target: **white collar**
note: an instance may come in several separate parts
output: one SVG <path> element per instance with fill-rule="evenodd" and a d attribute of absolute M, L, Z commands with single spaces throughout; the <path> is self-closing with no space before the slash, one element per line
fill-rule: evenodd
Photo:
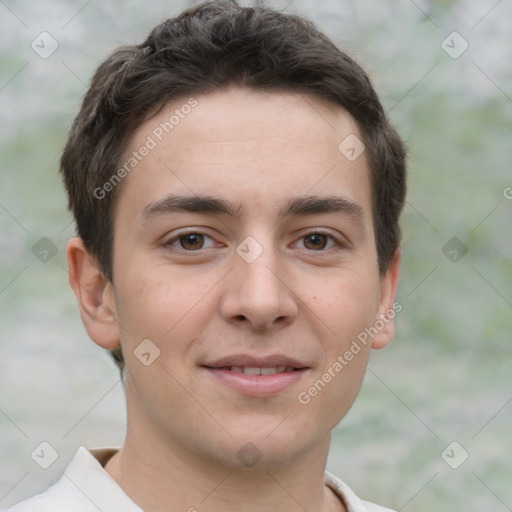
<path fill-rule="evenodd" d="M 96 512 L 100 510 L 104 512 L 143 512 L 142 508 L 135 504 L 103 467 L 108 461 L 120 448 L 98 448 L 88 450 L 81 446 L 57 483 L 52 486 L 42 494 L 35 496 L 13 508 L 12 512 L 22 512 L 35 509 L 48 510 L 44 506 L 53 504 L 52 508 L 58 504 L 58 511 L 67 509 L 86 512 Z M 325 475 L 325 483 L 335 493 L 345 506 L 348 512 L 393 512 L 373 504 L 361 501 L 345 483 L 326 470 Z"/>
<path fill-rule="evenodd" d="M 102 464 L 106 464 L 107 460 L 117 452 L 119 448 L 105 448 L 88 450 L 84 447 L 80 447 L 57 484 L 70 482 L 73 486 L 77 488 L 93 503 L 104 512 L 143 512 L 143 510 L 134 503 L 112 477 L 107 473 Z"/>

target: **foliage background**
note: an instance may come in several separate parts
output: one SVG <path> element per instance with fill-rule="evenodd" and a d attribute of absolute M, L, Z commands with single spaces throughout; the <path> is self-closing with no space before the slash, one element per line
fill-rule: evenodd
<path fill-rule="evenodd" d="M 373 353 L 363 389 L 352 410 L 335 431 L 328 469 L 339 475 L 362 497 L 401 510 L 512 510 L 511 466 L 512 444 L 511 328 L 512 324 L 512 243 L 511 238 L 512 188 L 512 1 L 480 0 L 356 0 L 274 0 L 266 4 L 302 14 L 311 19 L 369 70 L 387 111 L 407 143 L 410 151 L 409 197 L 403 218 L 404 258 L 399 299 L 402 305 L 395 342 L 387 349 Z M 80 320 L 74 296 L 67 285 L 65 245 L 74 232 L 57 169 L 67 132 L 95 67 L 118 45 L 142 40 L 153 26 L 190 4 L 182 0 L 145 2 L 44 0 L 36 3 L 5 0 L 0 2 L 0 150 L 0 507 L 5 508 L 54 482 L 79 446 L 120 445 L 124 435 L 124 395 L 113 362 L 88 339 Z M 47 470 L 40 469 L 29 455 L 41 441 L 48 441 L 59 451 L 59 459 Z M 58 41 L 59 49 L 45 61 L 29 45 L 44 30 Z M 440 454 L 454 440 L 470 455 L 457 470 L 448 466 Z M 456 60 L 443 51 L 442 42 L 455 30 L 470 44 Z M 42 237 L 48 237 L 56 246 L 57 254 L 44 264 L 31 251 Z M 455 236 L 468 250 L 458 262 L 452 262 L 444 245 Z"/>

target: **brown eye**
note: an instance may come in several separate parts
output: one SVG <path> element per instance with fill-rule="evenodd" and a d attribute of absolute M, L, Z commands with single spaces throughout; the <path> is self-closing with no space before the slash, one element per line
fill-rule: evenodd
<path fill-rule="evenodd" d="M 215 241 L 209 236 L 199 232 L 189 232 L 178 234 L 167 241 L 164 246 L 173 251 L 183 251 L 192 252 L 201 250 L 211 248 L 215 245 Z"/>
<path fill-rule="evenodd" d="M 324 234 L 320 233 L 314 233 L 304 237 L 304 246 L 309 249 L 316 250 L 320 250 L 325 249 L 327 244 L 330 237 Z"/>
<path fill-rule="evenodd" d="M 183 235 L 179 237 L 180 244 L 183 249 L 194 250 L 201 249 L 204 243 L 204 239 L 203 235 L 195 233 L 188 233 L 190 234 Z"/>

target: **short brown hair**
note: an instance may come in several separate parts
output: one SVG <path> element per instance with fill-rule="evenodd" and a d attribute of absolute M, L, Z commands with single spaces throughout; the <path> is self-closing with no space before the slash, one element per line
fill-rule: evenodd
<path fill-rule="evenodd" d="M 362 68 L 310 22 L 296 15 L 282 13 L 266 7 L 241 7 L 235 1 L 222 0 L 206 2 L 187 10 L 175 18 L 168 19 L 153 29 L 142 44 L 118 48 L 99 66 L 73 125 L 61 159 L 61 168 L 69 198 L 69 206 L 75 217 L 78 234 L 106 277 L 113 282 L 114 274 L 112 264 L 113 240 L 113 215 L 116 198 L 122 186 L 115 186 L 100 198 L 96 192 L 113 177 L 134 131 L 170 101 L 235 85 L 252 89 L 270 91 L 274 90 L 299 92 L 339 105 L 351 114 L 359 126 L 370 165 L 373 219 L 380 274 L 388 269 L 400 241 L 399 217 L 405 201 L 406 183 L 406 151 L 400 138 L 389 122 L 369 78 Z M 112 353 L 117 364 L 123 366 L 122 352 L 118 349 Z"/>

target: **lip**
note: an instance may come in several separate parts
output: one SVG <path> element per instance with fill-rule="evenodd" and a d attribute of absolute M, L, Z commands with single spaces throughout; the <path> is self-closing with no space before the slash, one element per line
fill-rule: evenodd
<path fill-rule="evenodd" d="M 263 356 L 253 356 L 246 354 L 236 354 L 234 355 L 226 356 L 211 362 L 204 363 L 202 366 L 219 369 L 219 368 L 235 366 L 244 367 L 274 367 L 281 366 L 292 367 L 298 369 L 303 369 L 308 367 L 307 365 L 299 361 L 280 354 L 275 354 Z"/>
<path fill-rule="evenodd" d="M 279 393 L 296 384 L 303 379 L 309 368 L 305 364 L 286 356 L 277 354 L 260 357 L 238 354 L 221 358 L 201 366 L 217 381 L 239 393 L 250 396 L 261 397 L 271 396 Z M 275 367 L 280 366 L 293 367 L 295 370 L 267 375 L 248 375 L 229 370 L 231 366 L 246 367 Z"/>
<path fill-rule="evenodd" d="M 275 395 L 298 383 L 308 371 L 306 368 L 268 375 L 247 375 L 243 373 L 239 373 L 223 368 L 202 367 L 217 381 L 235 391 L 245 395 L 260 397 Z"/>

